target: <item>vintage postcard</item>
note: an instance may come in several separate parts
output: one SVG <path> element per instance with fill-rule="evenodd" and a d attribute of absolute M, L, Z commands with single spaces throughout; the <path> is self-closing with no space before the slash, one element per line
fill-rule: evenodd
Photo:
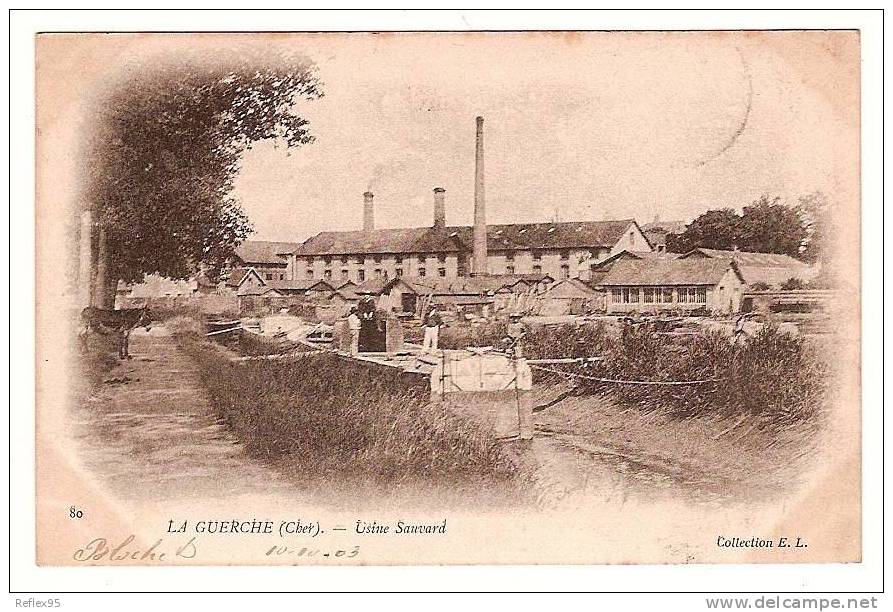
<path fill-rule="evenodd" d="M 856 30 L 613 31 L 266 33 L 43 33 L 36 36 L 37 359 L 36 562 L 42 566 L 812 563 L 862 561 L 860 318 L 860 33 Z"/>

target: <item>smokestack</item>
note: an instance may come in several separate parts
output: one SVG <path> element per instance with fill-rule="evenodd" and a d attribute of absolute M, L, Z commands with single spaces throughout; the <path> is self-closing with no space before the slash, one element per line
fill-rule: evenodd
<path fill-rule="evenodd" d="M 483 125 L 483 117 L 477 116 L 476 121 L 475 175 L 474 192 L 474 215 L 472 275 L 487 274 L 487 233 L 485 207 L 484 174 Z"/>
<path fill-rule="evenodd" d="M 434 190 L 434 227 L 438 227 L 442 228 L 445 227 L 445 204 L 444 199 L 445 189 L 437 186 Z"/>
<path fill-rule="evenodd" d="M 369 231 L 374 229 L 374 223 L 373 194 L 371 191 L 367 191 L 363 194 L 364 198 L 363 219 L 363 231 Z"/>

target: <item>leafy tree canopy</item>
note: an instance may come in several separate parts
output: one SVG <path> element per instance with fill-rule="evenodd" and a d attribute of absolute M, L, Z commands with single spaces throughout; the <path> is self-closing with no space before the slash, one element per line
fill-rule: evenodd
<path fill-rule="evenodd" d="M 832 224 L 831 218 L 830 203 L 824 194 L 817 192 L 799 198 L 799 208 L 803 224 L 806 230 L 807 237 L 800 257 L 811 264 L 822 258 L 828 259 L 833 257 L 832 251 L 833 247 L 831 230 Z"/>
<path fill-rule="evenodd" d="M 740 230 L 740 217 L 733 209 L 729 208 L 715 210 L 709 210 L 693 220 L 682 234 L 676 235 L 670 234 L 667 238 L 667 247 L 669 251 L 682 253 L 694 248 L 731 249 L 738 243 L 738 234 Z"/>
<path fill-rule="evenodd" d="M 709 248 L 727 250 L 737 248 L 743 251 L 785 254 L 808 261 L 815 261 L 822 248 L 819 238 L 824 232 L 826 215 L 822 213 L 827 204 L 822 196 L 816 194 L 801 199 L 797 206 L 788 206 L 779 197 L 771 198 L 765 195 L 750 205 L 744 207 L 740 215 L 730 208 L 707 211 L 692 221 L 682 234 L 667 236 L 667 249 L 673 252 L 685 252 L 694 248 Z"/>
<path fill-rule="evenodd" d="M 248 220 L 231 193 L 243 153 L 261 139 L 279 139 L 291 148 L 312 142 L 307 121 L 298 114 L 298 103 L 323 95 L 314 66 L 305 60 L 271 54 L 221 53 L 216 59 L 194 63 L 165 63 L 131 73 L 110 89 L 97 106 L 94 129 L 88 142 L 85 197 L 108 236 L 109 272 L 113 278 L 134 281 L 152 272 L 173 278 L 183 278 L 192 273 L 199 262 L 219 267 L 251 230 Z"/>
<path fill-rule="evenodd" d="M 800 257 L 800 249 L 806 238 L 806 232 L 797 209 L 787 206 L 778 197 L 771 199 L 765 195 L 749 206 L 745 206 L 739 222 L 738 239 L 738 246 L 742 251 L 786 254 L 795 257 Z"/>
<path fill-rule="evenodd" d="M 795 277 L 791 277 L 785 281 L 780 285 L 780 289 L 787 291 L 792 290 L 798 290 L 806 288 L 806 283 L 802 280 Z"/>

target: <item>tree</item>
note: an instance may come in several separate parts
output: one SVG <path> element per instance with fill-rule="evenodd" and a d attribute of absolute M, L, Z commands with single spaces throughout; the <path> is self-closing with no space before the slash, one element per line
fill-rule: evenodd
<path fill-rule="evenodd" d="M 801 248 L 801 258 L 805 261 L 812 263 L 831 257 L 832 241 L 830 212 L 830 204 L 826 196 L 818 191 L 801 197 L 799 203 L 801 222 L 805 230 L 805 236 Z"/>
<path fill-rule="evenodd" d="M 710 210 L 702 214 L 691 222 L 683 233 L 678 235 L 668 234 L 667 239 L 667 251 L 681 253 L 696 248 L 731 249 L 737 244 L 740 218 L 736 212 L 730 208 L 715 210 Z"/>
<path fill-rule="evenodd" d="M 791 277 L 785 281 L 780 285 L 780 289 L 785 291 L 792 290 L 797 290 L 804 289 L 806 285 L 803 280 L 795 277 Z"/>
<path fill-rule="evenodd" d="M 297 103 L 323 95 L 313 66 L 306 60 L 268 54 L 222 53 L 215 60 L 192 63 L 163 63 L 129 75 L 102 97 L 93 122 L 96 126 L 87 142 L 85 198 L 104 237 L 107 258 L 105 264 L 108 286 L 113 288 L 118 279 L 137 282 L 146 274 L 156 273 L 173 278 L 186 278 L 202 261 L 216 271 L 251 230 L 248 220 L 231 193 L 243 153 L 261 139 L 279 139 L 291 148 L 312 142 L 307 121 L 298 114 Z"/>
<path fill-rule="evenodd" d="M 707 248 L 725 250 L 737 248 L 743 251 L 787 254 L 796 257 L 801 256 L 801 249 L 807 239 L 807 230 L 804 224 L 801 207 L 789 207 L 777 197 L 773 198 L 765 195 L 748 206 L 744 206 L 741 216 L 730 208 L 707 211 L 692 221 L 682 234 L 667 236 L 667 249 L 672 252 L 682 253 L 695 248 Z"/>
<path fill-rule="evenodd" d="M 800 248 L 806 237 L 806 232 L 798 209 L 786 206 L 779 197 L 771 199 L 765 195 L 749 206 L 744 206 L 738 228 L 738 246 L 742 251 L 786 254 L 795 257 L 800 257 Z"/>

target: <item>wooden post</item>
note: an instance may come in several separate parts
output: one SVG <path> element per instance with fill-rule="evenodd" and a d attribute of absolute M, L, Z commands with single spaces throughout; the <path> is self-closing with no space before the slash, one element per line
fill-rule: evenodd
<path fill-rule="evenodd" d="M 519 439 L 524 440 L 532 440 L 534 436 L 533 409 L 533 399 L 529 390 L 520 390 L 518 401 L 518 413 Z"/>
<path fill-rule="evenodd" d="M 515 384 L 518 415 L 518 427 L 519 431 L 518 436 L 520 440 L 532 440 L 534 434 L 533 411 L 533 402 L 529 384 L 522 384 L 521 377 L 522 369 L 526 371 L 529 369 L 523 356 L 522 350 L 520 346 L 516 345 L 517 352 L 514 360 L 515 374 Z"/>
<path fill-rule="evenodd" d="M 333 325 L 333 332 L 334 344 L 337 348 L 337 350 L 346 354 L 351 354 L 351 334 L 347 320 L 337 320 Z"/>
<path fill-rule="evenodd" d="M 101 227 L 99 231 L 98 239 L 96 272 L 93 303 L 97 308 L 104 309 L 109 308 L 107 301 L 108 291 L 108 280 L 107 276 L 108 266 L 108 255 L 106 229 Z"/>
<path fill-rule="evenodd" d="M 385 321 L 385 350 L 391 358 L 392 356 L 403 349 L 404 337 L 402 326 L 398 318 L 392 312 L 388 312 L 388 317 Z"/>
<path fill-rule="evenodd" d="M 90 210 L 85 210 L 81 213 L 80 226 L 79 253 L 78 286 L 79 287 L 78 296 L 79 304 L 80 308 L 86 308 L 92 304 L 92 292 L 93 292 L 92 281 L 92 214 Z"/>

